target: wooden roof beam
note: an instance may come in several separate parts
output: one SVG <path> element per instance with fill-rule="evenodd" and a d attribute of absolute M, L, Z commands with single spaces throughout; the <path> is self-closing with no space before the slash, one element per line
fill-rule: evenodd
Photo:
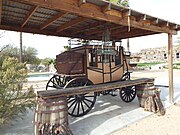
<path fill-rule="evenodd" d="M 138 18 L 136 18 L 136 21 L 145 25 L 152 25 L 150 24 L 156 25 L 152 23 L 153 21 L 152 20 L 148 20 L 147 17 L 147 15 L 145 13 L 144 15 Z"/>
<path fill-rule="evenodd" d="M 39 6 L 33 6 L 30 10 L 28 14 L 26 16 L 21 26 L 22 27 L 26 26 L 25 25 L 31 17 L 35 11 L 36 11 Z"/>
<path fill-rule="evenodd" d="M 57 28 L 56 32 L 60 32 L 64 30 L 77 24 L 85 21 L 89 19 L 88 18 L 80 17 L 77 18 L 77 19 L 70 21 L 69 22 L 62 25 L 58 28 Z"/>
<path fill-rule="evenodd" d="M 77 5 L 77 0 L 65 0 L 67 1 L 61 0 L 55 0 L 51 1 L 47 0 L 48 1 L 36 0 L 18 0 L 21 2 L 37 5 L 45 7 L 52 9 L 59 10 L 67 12 L 70 12 L 77 15 L 82 16 L 93 19 L 101 20 L 102 21 L 106 21 L 121 25 L 128 26 L 128 18 L 123 18 L 123 19 L 117 16 L 111 14 L 103 13 L 102 10 L 101 6 L 96 5 L 92 3 L 82 4 L 84 5 L 79 7 L 78 3 Z M 152 31 L 156 32 L 167 33 L 177 34 L 177 31 L 169 28 L 152 25 L 144 25 L 143 23 L 135 21 L 131 21 L 131 27 Z M 119 10 L 114 10 L 117 11 Z"/>
<path fill-rule="evenodd" d="M 105 30 L 102 26 L 101 28 L 97 28 L 96 30 L 84 33 L 86 34 L 84 35 L 89 35 L 87 36 L 91 35 L 99 33 L 100 33 L 104 32 L 102 31 Z"/>
<path fill-rule="evenodd" d="M 113 34 L 117 34 L 121 32 L 128 32 L 128 27 L 121 27 L 123 28 L 112 30 L 111 33 Z M 131 28 L 131 31 L 134 29 L 136 28 Z"/>
<path fill-rule="evenodd" d="M 67 33 L 63 32 L 59 33 L 57 33 L 54 31 L 47 30 L 43 29 L 45 30 L 40 30 L 37 28 L 22 27 L 21 28 L 17 26 L 12 26 L 0 25 L 0 29 L 2 29 L 12 31 L 20 31 L 28 33 L 39 34 L 47 35 L 56 36 L 67 37 Z"/>
<path fill-rule="evenodd" d="M 78 5 L 79 7 L 87 2 L 85 1 L 87 0 L 78 0 Z"/>
<path fill-rule="evenodd" d="M 151 21 L 151 24 L 154 25 L 158 25 L 159 23 L 159 19 L 157 17 L 156 19 Z"/>
<path fill-rule="evenodd" d="M 64 13 L 60 13 L 54 16 L 45 23 L 40 27 L 40 30 L 44 29 L 54 22 L 55 21 L 67 14 L 66 12 Z"/>
<path fill-rule="evenodd" d="M 103 28 L 99 28 L 93 31 L 85 33 L 87 34 L 85 35 L 91 35 L 101 33 L 103 33 L 103 29 L 104 30 L 106 29 L 102 27 Z M 122 27 L 123 26 L 111 26 L 110 28 L 111 32 L 113 30 L 115 30 Z"/>
<path fill-rule="evenodd" d="M 102 7 L 101 8 L 102 12 L 105 14 L 116 16 L 120 18 L 121 20 L 122 16 L 122 12 L 115 10 L 111 8 L 111 3 L 108 3 L 108 4 Z"/>
<path fill-rule="evenodd" d="M 2 0 L 0 0 L 0 23 L 1 25 L 2 13 Z"/>
<path fill-rule="evenodd" d="M 71 34 L 76 34 L 87 30 L 90 29 L 95 28 L 93 27 L 97 27 L 103 24 L 105 22 L 97 22 L 90 24 L 86 26 L 80 28 L 76 31 Z"/>
<path fill-rule="evenodd" d="M 113 37 L 116 37 L 120 39 L 122 39 L 134 37 L 145 36 L 146 35 L 159 34 L 157 32 L 142 30 L 143 31 L 139 31 L 139 29 L 135 29 L 130 32 L 125 34 L 123 33 L 125 32 L 119 32 L 119 35 L 118 33 L 110 35 Z"/>
<path fill-rule="evenodd" d="M 107 12 L 111 10 L 111 3 L 108 3 L 108 4 L 102 7 L 102 12 L 106 13 Z"/>
<path fill-rule="evenodd" d="M 174 29 L 180 30 L 180 26 L 176 24 L 176 25 L 173 26 L 173 30 Z"/>

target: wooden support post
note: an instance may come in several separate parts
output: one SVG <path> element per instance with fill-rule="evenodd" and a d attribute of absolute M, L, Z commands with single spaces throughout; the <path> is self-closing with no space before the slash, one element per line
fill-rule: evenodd
<path fill-rule="evenodd" d="M 2 0 L 0 0 L 0 23 L 1 25 L 2 13 Z"/>
<path fill-rule="evenodd" d="M 20 57 L 20 63 L 24 62 L 23 61 L 22 50 L 22 32 L 20 32 L 20 55 L 19 53 Z"/>
<path fill-rule="evenodd" d="M 129 38 L 127 40 L 127 51 L 130 52 L 130 49 Z"/>
<path fill-rule="evenodd" d="M 170 103 L 173 103 L 174 101 L 174 94 L 173 79 L 173 52 L 172 39 L 172 35 L 170 32 L 168 35 L 168 63 L 169 77 L 169 99 Z"/>

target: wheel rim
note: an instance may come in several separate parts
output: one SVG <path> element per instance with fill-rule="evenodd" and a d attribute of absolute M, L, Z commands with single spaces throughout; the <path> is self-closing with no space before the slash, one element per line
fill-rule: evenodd
<path fill-rule="evenodd" d="M 96 93 L 88 93 L 84 94 L 76 95 L 68 97 L 68 114 L 74 117 L 79 117 L 84 115 L 88 113 L 93 107 L 95 103 L 96 99 Z M 91 85 L 93 83 L 88 80 L 89 79 L 83 78 L 84 79 L 80 78 L 76 78 L 74 79 L 69 82 L 68 82 L 66 86 L 64 86 L 64 88 L 75 87 Z"/>
<path fill-rule="evenodd" d="M 57 75 L 55 75 L 51 78 L 50 79 L 47 84 L 46 86 L 46 90 L 54 88 L 56 89 L 60 89 L 64 87 L 67 81 L 67 79 L 63 76 Z"/>
<path fill-rule="evenodd" d="M 127 86 L 129 87 L 122 88 L 119 92 L 120 96 L 123 101 L 129 103 L 127 102 L 131 102 L 136 96 L 136 91 L 135 86 Z"/>

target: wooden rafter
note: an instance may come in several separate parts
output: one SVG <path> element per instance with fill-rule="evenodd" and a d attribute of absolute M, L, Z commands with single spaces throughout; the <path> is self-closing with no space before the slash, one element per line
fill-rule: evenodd
<path fill-rule="evenodd" d="M 25 25 L 33 14 L 37 9 L 39 6 L 33 6 L 30 10 L 28 14 L 26 16 L 21 26 L 22 27 L 26 26 Z"/>
<path fill-rule="evenodd" d="M 93 23 L 86 26 L 80 28 L 76 31 L 71 34 L 75 34 L 86 31 L 86 30 L 94 28 L 99 26 L 103 24 L 103 22 L 95 22 L 97 23 Z"/>
<path fill-rule="evenodd" d="M 2 0 L 0 0 L 0 23 L 1 25 L 2 13 Z"/>
<path fill-rule="evenodd" d="M 40 30 L 44 29 L 54 22 L 55 21 L 60 18 L 67 14 L 68 13 L 60 13 L 54 16 L 45 23 L 40 27 Z"/>
<path fill-rule="evenodd" d="M 88 20 L 88 18 L 80 17 L 78 17 L 78 18 L 69 22 L 62 25 L 58 28 L 57 28 L 56 32 L 60 32 L 70 27 L 82 22 Z"/>

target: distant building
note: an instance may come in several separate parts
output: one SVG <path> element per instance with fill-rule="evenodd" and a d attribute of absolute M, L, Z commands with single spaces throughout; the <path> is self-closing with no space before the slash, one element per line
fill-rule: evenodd
<path fill-rule="evenodd" d="M 167 62 L 168 60 L 168 48 L 166 45 L 166 47 L 150 48 L 146 49 L 142 49 L 140 52 L 140 53 L 133 54 L 132 56 L 134 56 L 134 58 L 140 58 L 138 59 L 132 59 L 131 62 Z M 180 45 L 177 45 L 173 46 L 173 61 L 176 62 L 180 62 Z"/>

